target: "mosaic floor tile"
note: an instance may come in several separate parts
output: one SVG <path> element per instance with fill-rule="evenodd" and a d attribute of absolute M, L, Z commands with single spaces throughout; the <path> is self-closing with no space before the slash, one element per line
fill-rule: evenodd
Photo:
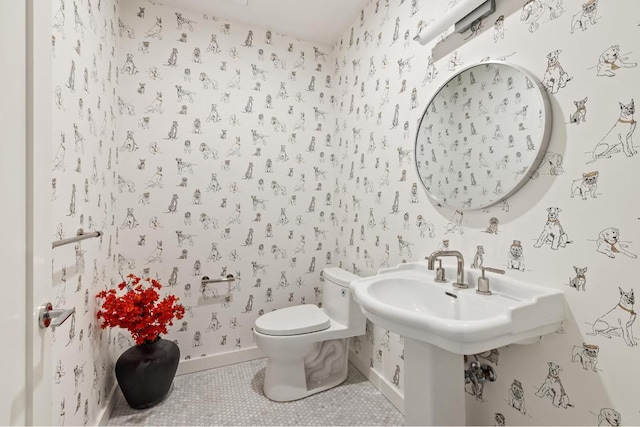
<path fill-rule="evenodd" d="M 133 410 L 127 404 L 118 388 L 116 392 L 116 403 L 108 425 L 265 425 L 321 425 L 326 426 L 359 425 L 403 425 L 404 417 L 353 365 L 349 364 L 348 378 L 342 385 L 297 401 L 283 403 L 270 401 L 262 392 L 266 359 L 259 359 L 247 362 L 176 377 L 170 394 L 164 401 L 152 408 L 144 410 Z"/>

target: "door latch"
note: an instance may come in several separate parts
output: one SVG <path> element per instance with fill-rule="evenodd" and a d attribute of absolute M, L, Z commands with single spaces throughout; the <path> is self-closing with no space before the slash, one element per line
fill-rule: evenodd
<path fill-rule="evenodd" d="M 39 312 L 39 324 L 41 328 L 46 328 L 50 327 L 54 329 L 59 326 L 66 321 L 69 317 L 75 313 L 75 307 L 68 309 L 53 309 L 53 305 L 49 302 L 40 307 Z"/>

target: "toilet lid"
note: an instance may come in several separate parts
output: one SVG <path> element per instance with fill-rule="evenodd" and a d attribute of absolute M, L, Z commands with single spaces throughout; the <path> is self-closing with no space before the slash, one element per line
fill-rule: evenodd
<path fill-rule="evenodd" d="M 282 336 L 303 334 L 320 331 L 330 327 L 330 320 L 323 310 L 312 304 L 305 304 L 276 310 L 258 317 L 255 322 L 255 331 L 268 335 Z"/>

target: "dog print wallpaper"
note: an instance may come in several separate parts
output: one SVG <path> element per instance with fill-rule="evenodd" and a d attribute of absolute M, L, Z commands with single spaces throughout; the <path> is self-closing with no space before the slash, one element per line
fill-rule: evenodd
<path fill-rule="evenodd" d="M 106 404 L 115 381 L 113 373 L 113 344 L 116 334 L 101 330 L 95 319 L 96 304 L 94 296 L 98 291 L 112 286 L 119 280 L 115 267 L 118 237 L 115 222 L 117 215 L 117 192 L 115 182 L 117 149 L 115 139 L 118 118 L 115 112 L 117 84 L 116 66 L 117 22 L 117 4 L 109 1 L 54 0 L 52 4 L 52 53 L 53 61 L 52 90 L 53 114 L 51 174 L 52 226 L 51 241 L 73 237 L 79 228 L 85 231 L 104 231 L 102 236 L 55 248 L 52 253 L 52 267 L 53 304 L 55 308 L 76 308 L 75 313 L 63 324 L 51 332 L 53 337 L 52 424 L 86 425 L 95 423 L 99 413 Z"/>
<path fill-rule="evenodd" d="M 91 332 L 96 342 L 79 350 L 70 337 L 57 349 L 59 381 L 67 394 L 59 401 L 61 425 L 94 419 L 113 383 L 112 369 L 115 358 L 133 343 L 126 331 L 100 330 L 95 321 L 95 292 L 115 285 L 130 273 L 156 278 L 187 307 L 187 314 L 166 336 L 179 344 L 182 358 L 187 360 L 255 347 L 251 330 L 257 315 L 293 304 L 322 303 L 322 270 L 325 265 L 337 265 L 344 250 L 338 238 L 338 208 L 344 202 L 335 196 L 334 170 L 339 161 L 332 147 L 341 143 L 333 126 L 329 48 L 193 12 L 174 10 L 154 2 L 100 3 L 104 22 L 94 19 L 88 4 L 63 2 L 54 17 L 54 52 L 56 102 L 60 116 L 53 144 L 59 143 L 53 169 L 56 237 L 67 237 L 81 226 L 86 230 L 103 229 L 105 235 L 98 241 L 86 240 L 76 248 L 75 259 L 55 252 L 54 281 L 61 296 L 56 307 L 75 304 L 84 308 L 83 318 L 72 319 L 70 336 Z M 232 283 L 200 285 L 202 276 L 223 277 L 230 273 L 237 279 Z M 79 360 L 73 388 L 67 380 L 73 359 Z M 82 254 L 91 270 L 70 267 Z M 96 367 L 93 389 L 84 379 Z M 69 19 L 68 9 L 76 10 L 77 19 Z M 55 334 L 66 334 L 68 322 Z M 78 400 L 80 411 L 68 410 Z M 89 35 L 98 41 L 89 45 Z"/>
<path fill-rule="evenodd" d="M 119 44 L 117 64 L 118 87 L 115 162 L 117 169 L 117 201 L 116 227 L 119 239 L 117 269 L 121 275 L 133 271 L 159 279 L 187 307 L 187 315 L 168 335 L 179 344 L 183 360 L 255 347 L 252 330 L 256 317 L 271 310 L 295 304 L 319 304 L 322 299 L 321 271 L 325 265 L 338 265 L 343 246 L 337 238 L 338 213 L 342 198 L 335 198 L 334 167 L 339 161 L 332 148 L 340 144 L 331 120 L 332 84 L 329 57 L 330 49 L 263 30 L 228 22 L 206 15 L 138 1 L 122 4 L 117 30 Z M 223 277 L 229 274 L 235 276 L 235 282 L 201 285 L 201 277 Z"/>
<path fill-rule="evenodd" d="M 418 261 L 437 249 L 460 249 L 470 266 L 507 268 L 507 275 L 566 291 L 568 313 L 564 327 L 536 344 L 502 348 L 467 358 L 494 366 L 498 380 L 480 389 L 466 384 L 468 424 L 586 424 L 615 425 L 640 423 L 633 361 L 636 357 L 634 281 L 639 246 L 637 205 L 627 189 L 637 176 L 634 139 L 640 6 L 629 0 L 617 2 L 558 0 L 498 2 L 496 12 L 456 38 L 458 45 L 421 46 L 411 38 L 457 1 L 371 0 L 335 47 L 328 47 L 192 11 L 173 9 L 151 0 L 61 0 L 54 2 L 52 24 L 54 128 L 52 170 L 53 239 L 72 236 L 78 228 L 104 231 L 104 236 L 53 250 L 52 273 L 56 307 L 76 306 L 76 315 L 55 331 L 54 421 L 58 424 L 95 424 L 114 384 L 113 360 L 132 343 L 126 332 L 98 329 L 94 293 L 117 284 L 129 272 L 157 278 L 187 306 L 187 314 L 165 337 L 177 341 L 184 361 L 253 348 L 252 325 L 258 315 L 287 305 L 321 302 L 323 266 L 340 266 L 363 276 L 404 261 Z M 484 60 L 506 61 L 527 69 L 541 81 L 550 97 L 554 122 L 550 145 L 538 170 L 518 193 L 497 205 L 476 212 L 437 207 L 428 200 L 415 169 L 415 133 L 429 98 L 459 69 Z M 370 367 L 401 395 L 403 388 L 403 338 L 369 323 L 365 336 L 353 338 L 350 347 L 359 364 Z M 217 277 L 234 274 L 233 283 L 200 285 L 201 276 Z"/>
<path fill-rule="evenodd" d="M 460 250 L 471 267 L 491 266 L 506 269 L 509 276 L 564 290 L 568 303 L 567 319 L 562 329 L 531 346 L 514 345 L 466 358 L 494 366 L 498 381 L 486 384 L 480 393 L 467 383 L 467 423 L 493 425 L 593 424 L 610 425 L 640 423 L 640 407 L 632 397 L 638 393 L 634 362 L 636 355 L 634 293 L 638 251 L 638 205 L 627 189 L 637 178 L 634 105 L 638 78 L 640 6 L 630 1 L 609 3 L 598 0 L 536 0 L 496 3 L 497 11 L 465 33 L 453 36 L 437 47 L 435 41 L 423 46 L 411 40 L 419 30 L 457 2 L 444 0 L 431 2 L 372 0 L 334 48 L 337 121 L 352 139 L 338 149 L 338 157 L 350 156 L 356 167 L 337 171 L 342 188 L 358 197 L 357 220 L 344 224 L 348 236 L 353 230 L 360 239 L 347 246 L 345 265 L 354 264 L 360 275 L 374 274 L 379 268 L 405 261 L 419 261 L 435 250 L 446 248 Z M 523 67 L 537 77 L 549 94 L 553 115 L 552 139 L 539 169 L 518 193 L 497 205 L 477 211 L 448 209 L 429 202 L 413 165 L 415 136 L 420 118 L 433 94 L 462 68 L 489 60 L 502 61 Z M 356 338 L 352 351 L 390 384 L 402 390 L 402 337 L 368 324 L 367 335 Z M 507 127 L 514 125 L 514 118 L 492 110 L 488 116 Z M 422 159 L 432 160 L 427 151 Z"/>

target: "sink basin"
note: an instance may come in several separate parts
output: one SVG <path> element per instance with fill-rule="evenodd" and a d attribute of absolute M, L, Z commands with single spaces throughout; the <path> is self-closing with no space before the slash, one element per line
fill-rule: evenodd
<path fill-rule="evenodd" d="M 564 297 L 561 291 L 522 282 L 511 278 L 509 272 L 505 275 L 488 274 L 492 295 L 480 295 L 475 292 L 479 270 L 465 270 L 465 282 L 470 284 L 470 289 L 458 289 L 453 287 L 451 281 L 444 283 L 435 282 L 435 271 L 427 269 L 426 262 L 414 262 L 380 270 L 375 276 L 355 280 L 350 286 L 355 300 L 360 304 L 365 315 L 377 325 L 408 338 L 429 343 L 456 354 L 474 354 L 514 343 L 523 343 L 557 330 L 564 319 Z M 449 277 L 455 277 L 455 266 L 445 266 Z"/>
<path fill-rule="evenodd" d="M 359 303 L 365 316 L 378 326 L 404 336 L 404 412 L 406 425 L 465 425 L 464 354 L 475 354 L 514 343 L 527 344 L 538 341 L 541 336 L 556 331 L 565 317 L 563 292 L 557 290 L 525 283 L 512 278 L 509 272 L 505 275 L 488 274 L 492 295 L 477 295 L 475 288 L 480 272 L 476 270 L 465 270 L 465 281 L 471 285 L 468 289 L 454 288 L 451 282 L 443 283 L 435 282 L 435 271 L 428 270 L 426 262 L 404 263 L 392 268 L 382 269 L 374 276 L 353 281 L 350 286 L 355 301 Z M 455 267 L 447 266 L 448 277 L 455 277 Z"/>

